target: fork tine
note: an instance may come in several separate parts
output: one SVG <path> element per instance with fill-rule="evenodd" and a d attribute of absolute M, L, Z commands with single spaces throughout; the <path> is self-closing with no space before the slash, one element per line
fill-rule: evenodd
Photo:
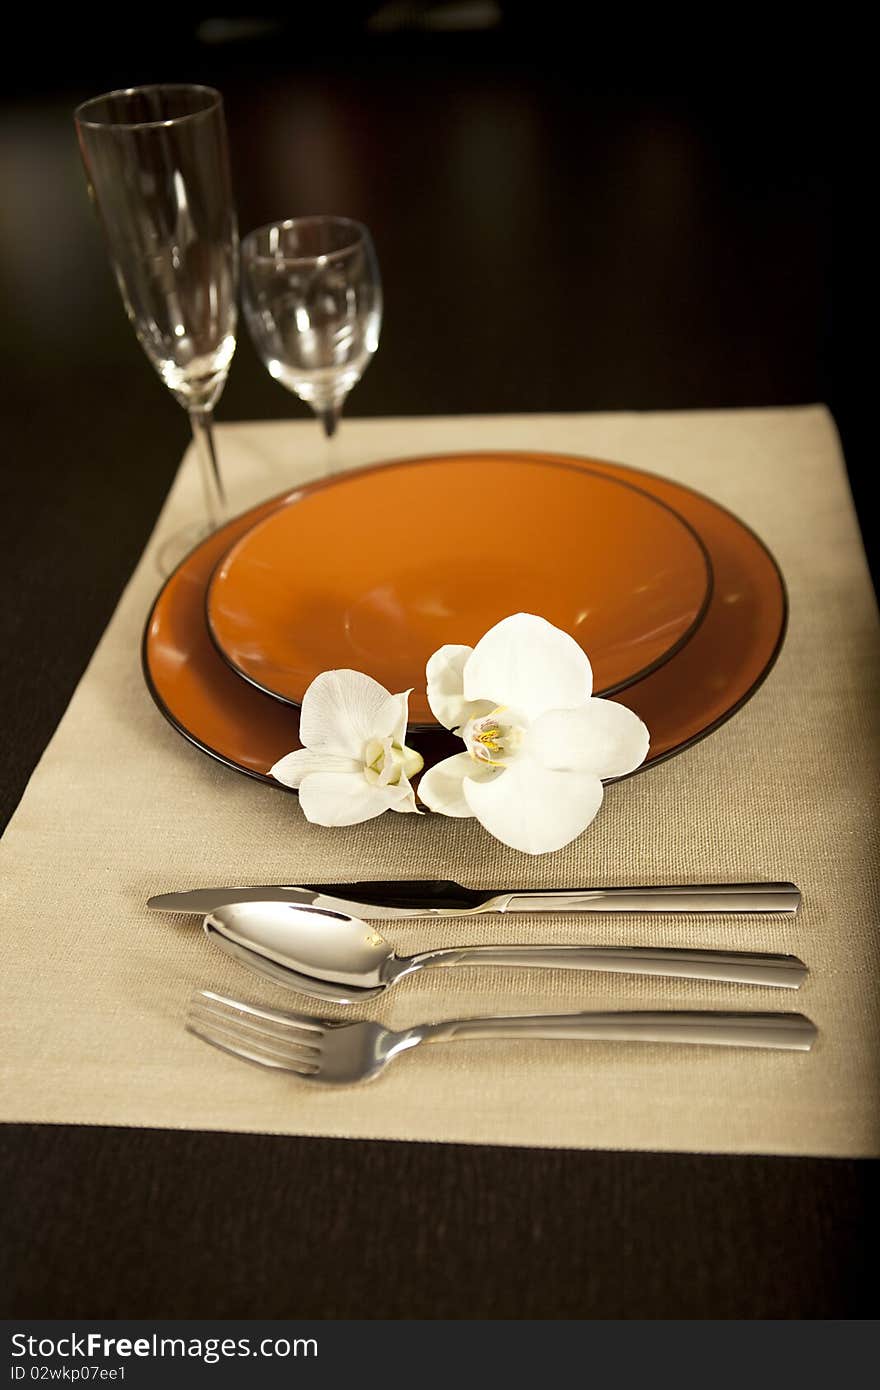
<path fill-rule="evenodd" d="M 243 1012 L 235 1008 L 228 1008 L 216 1003 L 213 999 L 194 995 L 190 1002 L 190 1010 L 199 1010 L 243 1029 L 248 1029 L 283 1042 L 297 1043 L 304 1048 L 314 1049 L 320 1046 L 324 1033 L 318 1029 L 308 1030 L 284 1023 L 277 1023 L 272 1020 L 264 1021 L 261 1015 L 253 1011 Z"/>
<path fill-rule="evenodd" d="M 275 1010 L 250 1004 L 206 990 L 193 992 L 191 1002 L 197 999 L 205 999 L 240 1014 L 245 1014 L 278 1024 L 285 1028 L 303 1030 L 314 1033 L 323 1034 L 326 1026 L 319 1020 L 287 1011 Z"/>
<path fill-rule="evenodd" d="M 256 1042 L 243 1041 L 232 1031 L 207 1024 L 190 1013 L 186 1021 L 186 1030 L 222 1051 L 266 1067 L 288 1071 L 304 1077 L 316 1075 L 319 1069 L 316 1061 L 311 1061 L 275 1051 Z"/>
<path fill-rule="evenodd" d="M 189 1016 L 212 1028 L 217 1029 L 283 1055 L 295 1056 L 304 1061 L 315 1061 L 320 1054 L 320 1039 L 314 1035 L 288 1033 L 265 1026 L 259 1021 L 215 1010 L 205 1004 L 194 1002 L 190 1006 Z"/>

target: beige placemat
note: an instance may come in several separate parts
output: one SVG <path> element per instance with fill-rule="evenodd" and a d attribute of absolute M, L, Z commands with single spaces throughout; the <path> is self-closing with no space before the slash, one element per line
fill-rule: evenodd
<path fill-rule="evenodd" d="M 162 537 L 198 511 L 200 500 L 192 457 L 186 458 L 157 531 L 0 845 L 4 932 L 0 1064 L 0 1118 L 11 1121 L 77 1122 L 557 1146 L 850 1155 L 878 1153 L 878 1068 L 877 616 L 833 424 L 823 408 L 758 411 L 345 421 L 331 459 L 337 469 L 419 452 L 498 447 L 540 448 L 601 456 L 657 470 L 713 495 L 757 529 L 777 555 L 791 590 L 791 624 L 783 655 L 766 685 L 728 725 L 680 757 L 609 790 L 602 814 L 580 841 L 552 858 L 533 860 L 496 844 L 473 822 L 388 815 L 361 827 L 332 831 L 307 825 L 295 800 L 216 765 L 177 737 L 150 702 L 138 667 L 141 629 L 159 581 L 154 556 Z M 393 1026 L 472 1013 L 621 1006 L 803 1008 L 823 1030 L 812 1055 L 571 1043 L 455 1043 L 411 1053 L 370 1088 L 323 1092 L 239 1063 L 183 1033 L 182 1020 L 192 987 L 206 987 L 290 1006 L 293 997 L 254 979 L 206 944 L 196 921 L 151 915 L 143 906 L 148 893 L 209 883 L 402 877 L 410 873 L 496 887 L 793 878 L 805 891 L 799 919 L 500 918 L 467 925 L 470 939 L 694 944 L 795 951 L 814 971 L 801 994 L 562 972 L 450 971 L 406 981 L 372 1011 Z M 219 434 L 223 465 L 237 507 L 325 469 L 329 457 L 313 423 L 225 425 Z M 389 927 L 386 934 L 406 950 L 461 942 L 462 926 L 436 922 Z"/>

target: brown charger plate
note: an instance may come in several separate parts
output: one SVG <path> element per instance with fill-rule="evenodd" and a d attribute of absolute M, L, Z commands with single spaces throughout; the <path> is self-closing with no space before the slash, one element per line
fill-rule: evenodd
<path fill-rule="evenodd" d="M 590 656 L 597 696 L 619 692 L 669 660 L 693 634 L 709 605 L 712 571 L 704 546 L 687 521 L 661 499 L 625 479 L 551 456 L 485 453 L 436 456 L 388 463 L 339 476 L 299 494 L 250 527 L 221 559 L 209 584 L 206 605 L 208 628 L 221 654 L 243 678 L 274 697 L 297 706 L 318 673 L 338 667 L 362 670 L 391 691 L 410 689 L 410 726 L 436 726 L 424 692 L 424 669 L 431 654 L 446 643 L 474 645 L 485 632 L 513 611 L 536 612 L 572 636 Z"/>
<path fill-rule="evenodd" d="M 636 711 L 651 730 L 651 748 L 639 772 L 679 753 L 715 730 L 747 702 L 771 669 L 783 642 L 787 619 L 786 591 L 777 564 L 761 541 L 738 518 L 704 496 L 664 478 L 617 464 L 565 456 L 558 461 L 633 482 L 681 513 L 699 534 L 710 556 L 714 574 L 714 588 L 707 612 L 692 639 L 668 663 L 629 688 L 619 700 Z M 237 538 L 303 490 L 268 501 L 239 516 L 198 546 L 168 579 L 158 595 L 145 627 L 142 662 L 148 687 L 161 712 L 182 735 L 208 755 L 241 772 L 278 787 L 267 771 L 282 755 L 298 746 L 298 711 L 261 692 L 236 675 L 216 651 L 205 622 L 205 591 L 216 565 Z M 440 729 L 416 734 L 412 740 L 429 763 L 460 749 L 460 742 Z"/>

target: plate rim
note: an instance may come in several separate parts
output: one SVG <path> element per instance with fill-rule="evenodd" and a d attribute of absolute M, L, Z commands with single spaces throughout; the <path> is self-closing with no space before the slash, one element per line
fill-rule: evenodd
<path fill-rule="evenodd" d="M 401 467 L 415 468 L 423 465 L 482 458 L 548 464 L 612 483 L 637 493 L 670 514 L 690 535 L 695 542 L 703 562 L 705 585 L 700 604 L 690 624 L 671 646 L 646 665 L 618 682 L 593 691 L 594 698 L 608 698 L 620 693 L 650 676 L 679 654 L 700 628 L 713 598 L 715 577 L 710 553 L 698 530 L 669 503 L 653 495 L 635 482 L 614 477 L 589 466 L 609 462 L 588 457 L 580 464 L 578 456 L 539 451 L 487 449 L 407 456 L 364 465 L 301 486 L 236 538 L 216 561 L 206 584 L 203 600 L 204 617 L 209 637 L 222 660 L 239 677 L 261 693 L 289 707 L 301 709 L 302 701 L 281 694 L 264 685 L 240 666 L 225 650 L 215 629 L 210 610 L 211 596 L 220 570 L 235 550 L 277 515 L 316 493 L 370 474 Z M 428 732 L 444 727 L 436 721 L 410 720 L 409 727 L 411 731 Z"/>
<path fill-rule="evenodd" d="M 779 628 L 771 653 L 755 679 L 739 698 L 720 715 L 696 733 L 623 776 L 603 779 L 605 786 L 626 781 L 649 771 L 686 752 L 710 736 L 739 713 L 763 685 L 776 665 L 787 634 L 790 616 L 790 603 L 787 584 L 776 557 L 761 536 L 736 513 L 701 490 L 651 470 L 609 459 L 590 458 L 593 463 L 619 468 L 667 483 L 690 493 L 728 517 L 747 534 L 767 558 L 779 586 L 781 613 Z M 181 723 L 168 707 L 155 685 L 149 666 L 149 637 L 156 610 L 172 581 L 202 545 L 204 540 L 192 547 L 162 583 L 150 606 L 143 630 L 140 647 L 142 673 L 150 696 L 163 718 L 187 742 L 213 760 L 235 772 L 286 794 L 297 796 L 296 791 L 280 783 L 268 774 L 246 767 L 209 745 Z M 256 503 L 240 515 L 262 508 L 272 509 L 310 485 L 304 484 Z M 577 464 L 579 455 L 558 455 Z M 316 486 L 325 481 L 316 479 Z M 403 462 L 403 458 L 388 462 Z"/>

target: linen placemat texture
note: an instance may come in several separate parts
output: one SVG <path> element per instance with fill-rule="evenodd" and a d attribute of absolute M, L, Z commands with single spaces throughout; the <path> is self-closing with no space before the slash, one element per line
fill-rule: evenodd
<path fill-rule="evenodd" d="M 7 1121 L 70 1122 L 529 1145 L 859 1156 L 878 1153 L 878 844 L 876 835 L 878 642 L 876 609 L 833 422 L 823 407 L 685 413 L 345 420 L 329 452 L 314 422 L 226 425 L 217 436 L 235 510 L 312 476 L 400 456 L 459 450 L 530 448 L 608 458 L 668 475 L 710 495 L 752 526 L 776 554 L 790 590 L 790 627 L 779 662 L 755 697 L 723 728 L 675 759 L 609 789 L 598 820 L 577 842 L 552 857 L 531 859 L 494 842 L 475 822 L 388 814 L 362 826 L 328 831 L 305 823 L 296 799 L 215 764 L 174 733 L 150 700 L 140 671 L 140 634 L 160 580 L 155 555 L 168 534 L 201 513 L 195 458 L 187 454 L 157 529 L 0 845 L 4 931 L 0 1065 L 0 1118 Z M 143 905 L 151 893 L 217 883 L 323 881 L 407 877 L 449 877 L 491 888 L 794 879 L 806 899 L 798 919 L 530 916 L 388 924 L 383 932 L 403 951 L 470 942 L 622 942 L 795 952 L 813 971 L 800 993 L 576 972 L 465 969 L 419 974 L 361 1012 L 393 1026 L 471 1014 L 641 1007 L 802 1010 L 822 1031 L 813 1054 L 570 1042 L 456 1042 L 415 1050 L 369 1087 L 323 1091 L 239 1062 L 183 1032 L 190 990 L 201 987 L 339 1018 L 346 1014 L 258 981 L 208 944 L 196 919 L 152 914 Z M 474 521 L 462 496 L 462 526 Z"/>

